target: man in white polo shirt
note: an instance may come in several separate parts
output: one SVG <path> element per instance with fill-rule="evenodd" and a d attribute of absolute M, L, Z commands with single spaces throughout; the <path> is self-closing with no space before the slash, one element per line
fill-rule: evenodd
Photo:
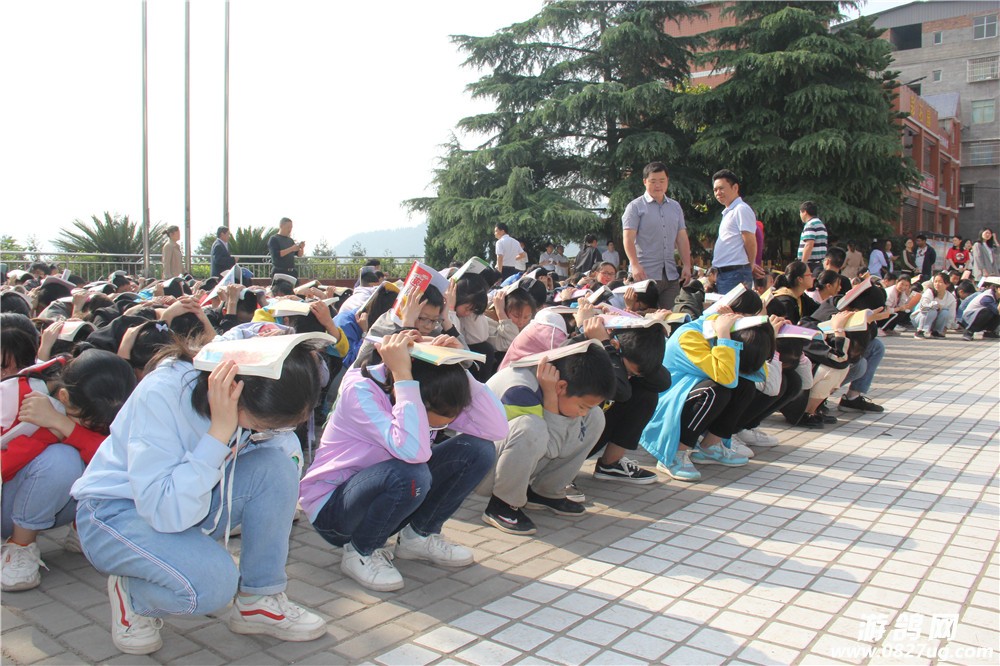
<path fill-rule="evenodd" d="M 741 282 L 748 289 L 753 289 L 753 277 L 752 268 L 756 255 L 756 216 L 753 210 L 741 199 L 739 178 L 732 171 L 725 169 L 713 174 L 713 192 L 716 198 L 724 207 L 718 235 L 714 249 L 712 266 L 718 270 L 717 283 L 717 293 L 725 294 Z"/>
<path fill-rule="evenodd" d="M 509 235 L 506 223 L 499 223 L 495 225 L 494 233 L 496 238 L 496 267 L 504 280 L 517 272 L 517 259 L 522 258 L 526 258 L 526 254 L 518 241 Z M 519 255 L 524 255 L 524 257 L 519 257 Z"/>

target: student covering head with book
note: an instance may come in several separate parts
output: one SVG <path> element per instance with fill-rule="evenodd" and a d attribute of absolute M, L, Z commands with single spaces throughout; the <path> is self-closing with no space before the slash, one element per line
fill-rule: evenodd
<path fill-rule="evenodd" d="M 510 428 L 509 435 L 496 442 L 497 463 L 477 489 L 478 494 L 491 497 L 482 520 L 505 532 L 518 535 L 530 535 L 537 531 L 534 524 L 521 508 L 548 509 L 560 515 L 583 515 L 584 505 L 566 498 L 566 486 L 572 482 L 603 429 L 605 420 L 600 405 L 615 393 L 615 376 L 607 352 L 597 343 L 589 340 L 574 348 L 576 352 L 548 362 L 547 358 L 524 358 L 520 362 L 535 364 L 524 367 L 507 367 L 492 377 L 486 385 L 502 400 Z"/>
<path fill-rule="evenodd" d="M 160 616 L 205 614 L 220 610 L 237 598 L 226 620 L 231 631 L 242 634 L 263 634 L 284 640 L 315 640 L 326 631 L 324 619 L 290 601 L 285 594 L 287 550 L 298 493 L 300 447 L 293 430 L 307 418 L 320 392 L 316 344 L 298 338 L 289 340 L 277 379 L 243 373 L 267 371 L 223 360 L 210 372 L 193 367 L 194 352 L 180 343 L 164 349 L 157 367 L 142 380 L 111 427 L 111 433 L 71 492 L 78 501 L 77 524 L 83 552 L 98 571 L 109 575 L 108 588 L 112 611 L 112 639 L 117 649 L 130 654 L 149 654 L 161 648 Z M 238 567 L 226 547 L 216 540 L 228 537 L 228 528 L 242 524 L 242 551 Z M 214 343 L 207 349 L 243 352 L 257 341 L 281 342 L 281 336 Z"/>
<path fill-rule="evenodd" d="M 29 367 L 1 384 L 2 389 L 4 448 L 0 454 L 3 484 L 2 525 L 3 547 L 2 590 L 8 592 L 30 589 L 40 584 L 39 567 L 42 563 L 36 539 L 40 531 L 71 523 L 75 514 L 75 505 L 70 496 L 70 487 L 81 475 L 107 434 L 109 426 L 137 382 L 128 362 L 109 352 L 90 348 L 71 360 L 61 355 L 45 363 Z"/>
<path fill-rule="evenodd" d="M 735 454 L 725 441 L 739 429 L 740 403 L 748 400 L 753 383 L 764 378 L 763 366 L 775 353 L 774 323 L 766 324 L 767 318 L 759 318 L 754 326 L 732 330 L 741 317 L 757 315 L 763 307 L 757 293 L 747 290 L 716 314 L 705 316 L 683 325 L 667 340 L 663 363 L 670 373 L 672 384 L 666 392 L 660 394 L 655 412 L 643 432 L 639 443 L 662 463 L 658 467 L 676 480 L 697 481 L 702 477 L 692 462 L 738 466 L 746 464 L 747 458 Z M 740 385 L 741 377 L 752 381 Z"/>
<path fill-rule="evenodd" d="M 417 335 L 411 330 L 385 336 L 377 346 L 383 364 L 350 369 L 344 377 L 336 407 L 326 427 L 314 461 L 300 484 L 301 504 L 317 532 L 329 543 L 343 547 L 341 571 L 371 590 L 386 591 L 403 588 L 403 578 L 392 562 L 393 558 L 426 560 L 443 566 L 466 566 L 473 562 L 473 554 L 464 547 L 447 542 L 441 535 L 442 527 L 494 464 L 494 440 L 507 436 L 507 425 L 503 410 L 495 396 L 459 365 L 436 365 L 411 358 L 410 350 Z M 456 338 L 441 334 L 431 345 L 462 349 Z M 431 446 L 433 439 L 445 428 L 458 434 Z M 387 548 L 387 540 L 398 532 L 398 542 Z"/>

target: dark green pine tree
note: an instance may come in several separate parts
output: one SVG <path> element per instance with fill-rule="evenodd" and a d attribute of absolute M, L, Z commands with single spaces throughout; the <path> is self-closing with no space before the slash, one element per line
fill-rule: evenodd
<path fill-rule="evenodd" d="M 687 2 L 576 2 L 551 1 L 533 18 L 506 28 L 489 37 L 455 36 L 453 40 L 469 56 L 465 64 L 490 72 L 467 87 L 472 96 L 493 100 L 496 110 L 459 121 L 461 129 L 487 138 L 477 149 L 465 150 L 453 138 L 435 175 L 437 197 L 409 200 L 410 209 L 427 213 L 426 259 L 437 266 L 473 255 L 492 257 L 493 225 L 504 221 L 514 237 L 527 242 L 533 259 L 543 239 L 578 242 L 586 232 L 620 235 L 620 217 L 627 202 L 642 192 L 641 168 L 651 160 L 664 160 L 671 164 L 671 196 L 687 201 L 705 188 L 703 174 L 686 169 L 678 160 L 687 152 L 689 139 L 673 123 L 672 100 L 687 77 L 689 57 L 700 39 L 670 37 L 663 26 L 699 12 Z"/>
<path fill-rule="evenodd" d="M 880 38 L 870 19 L 861 18 L 832 31 L 830 26 L 842 18 L 842 10 L 856 7 L 856 2 L 754 2 L 736 2 L 725 10 L 733 14 L 737 24 L 705 34 L 714 49 L 704 57 L 722 70 L 731 70 L 731 78 L 715 88 L 677 99 L 676 109 L 683 123 L 698 128 L 698 137 L 692 148 L 692 159 L 702 162 L 710 171 L 728 167 L 740 176 L 746 199 L 766 226 L 769 249 L 778 248 L 780 240 L 792 242 L 792 255 L 801 227 L 798 210 L 802 201 L 815 200 L 832 236 L 863 241 L 890 232 L 886 223 L 897 218 L 904 187 L 916 182 L 917 174 L 911 163 L 903 160 L 898 116 L 892 111 L 896 74 L 887 70 L 891 61 L 890 44 Z M 719 206 L 711 199 L 714 222 L 718 222 Z"/>

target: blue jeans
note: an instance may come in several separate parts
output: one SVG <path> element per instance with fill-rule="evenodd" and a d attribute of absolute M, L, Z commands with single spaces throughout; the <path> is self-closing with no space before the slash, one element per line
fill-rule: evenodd
<path fill-rule="evenodd" d="M 876 337 L 870 341 L 862 357 L 851 366 L 841 386 L 849 384 L 849 390 L 865 394 L 869 391 L 875 374 L 885 354 L 885 347 L 882 341 Z"/>
<path fill-rule="evenodd" d="M 716 289 L 719 294 L 726 294 L 741 283 L 750 291 L 753 287 L 752 267 L 748 266 L 740 269 L 724 271 L 720 270 L 717 276 Z"/>
<path fill-rule="evenodd" d="M 915 325 L 918 329 L 927 333 L 932 332 L 942 333 L 946 327 L 954 319 L 954 314 L 949 310 L 937 310 L 931 309 L 924 312 L 920 312 L 913 317 Z"/>
<path fill-rule="evenodd" d="M 30 530 L 44 530 L 70 523 L 75 516 L 76 504 L 69 494 L 71 486 L 83 473 L 85 466 L 77 449 L 66 444 L 52 444 L 47 447 L 35 458 L 15 474 L 14 478 L 3 484 L 2 519 L 2 537 L 7 538 L 12 534 L 14 525 Z"/>
<path fill-rule="evenodd" d="M 419 534 L 426 535 L 440 533 L 444 522 L 454 514 L 464 500 L 492 468 L 495 458 L 495 446 L 493 442 L 468 435 L 458 435 L 432 447 L 432 454 L 428 462 L 414 464 L 395 459 L 384 461 L 358 472 L 337 488 L 317 515 L 313 526 L 325 540 L 336 546 L 342 546 L 350 542 L 361 555 L 368 555 L 385 544 L 389 537 L 409 524 Z"/>
<path fill-rule="evenodd" d="M 240 562 L 238 571 L 229 552 L 216 540 L 224 537 L 227 513 L 224 507 L 219 523 L 211 534 L 204 534 L 201 528 L 212 528 L 222 497 L 223 483 L 228 483 L 232 465 L 227 466 L 225 479 L 213 491 L 211 508 L 203 522 L 178 533 L 161 533 L 138 514 L 134 501 L 127 499 L 88 499 L 80 501 L 77 513 L 77 525 L 82 547 L 88 559 L 101 573 L 125 576 L 133 607 L 142 616 L 159 617 L 170 614 L 206 614 L 223 607 L 232 600 L 238 589 L 249 594 L 271 595 L 284 591 L 287 581 L 285 570 L 289 538 L 298 495 L 298 469 L 285 453 L 275 448 L 262 447 L 240 455 L 237 461 L 231 510 L 232 526 L 243 524 Z"/>

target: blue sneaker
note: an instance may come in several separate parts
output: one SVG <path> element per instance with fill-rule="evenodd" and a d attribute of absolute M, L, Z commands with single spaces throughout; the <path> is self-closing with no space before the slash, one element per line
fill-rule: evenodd
<path fill-rule="evenodd" d="M 702 477 L 700 472 L 692 465 L 689 450 L 679 450 L 675 454 L 673 463 L 669 466 L 659 462 L 657 464 L 657 469 L 665 473 L 671 478 L 676 480 L 693 482 L 700 481 Z"/>
<path fill-rule="evenodd" d="M 718 443 L 703 449 L 700 445 L 691 451 L 690 458 L 692 462 L 702 464 L 718 464 L 726 466 L 742 466 L 748 464 L 748 458 L 738 455 L 721 443 Z"/>

